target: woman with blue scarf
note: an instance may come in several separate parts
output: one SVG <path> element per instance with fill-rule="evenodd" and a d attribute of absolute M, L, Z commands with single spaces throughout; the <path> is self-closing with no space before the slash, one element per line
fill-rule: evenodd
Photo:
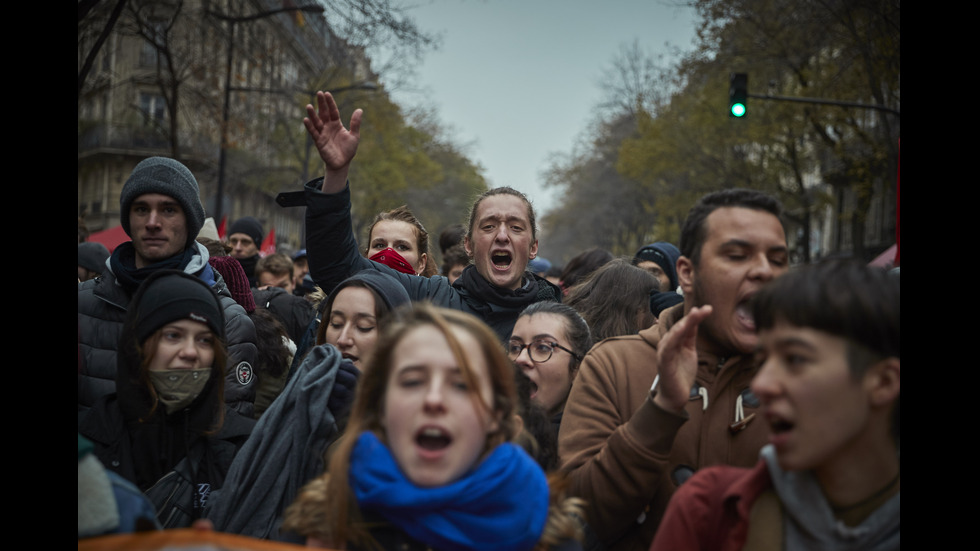
<path fill-rule="evenodd" d="M 326 473 L 309 483 L 286 513 L 283 529 L 306 535 L 309 545 L 343 549 L 515 550 L 563 548 L 580 549 L 577 539 L 581 529 L 576 500 L 563 501 L 550 487 L 544 471 L 523 449 L 510 441 L 519 430 L 519 418 L 515 416 L 514 370 L 495 334 L 482 322 L 470 314 L 419 303 L 403 320 L 387 327 L 358 386 L 346 432 L 333 449 Z"/>

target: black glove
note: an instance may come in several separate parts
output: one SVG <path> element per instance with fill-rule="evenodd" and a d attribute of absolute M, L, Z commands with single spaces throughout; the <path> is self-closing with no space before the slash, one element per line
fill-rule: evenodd
<path fill-rule="evenodd" d="M 357 383 L 360 375 L 359 371 L 350 360 L 343 360 L 340 364 L 336 376 L 333 390 L 328 400 L 328 408 L 333 413 L 335 418 L 345 417 L 349 410 L 353 400 Z"/>

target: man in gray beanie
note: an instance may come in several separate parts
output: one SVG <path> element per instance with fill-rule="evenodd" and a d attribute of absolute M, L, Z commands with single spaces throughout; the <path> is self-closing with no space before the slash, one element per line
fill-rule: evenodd
<path fill-rule="evenodd" d="M 208 264 L 209 252 L 195 240 L 204 223 L 205 215 L 198 184 L 190 170 L 178 161 L 162 157 L 152 157 L 138 162 L 120 194 L 120 213 L 121 225 L 131 241 L 120 244 L 109 257 L 108 265 L 100 277 L 79 284 L 78 314 L 79 352 L 78 405 L 80 415 L 101 398 L 115 391 L 117 348 L 128 305 L 137 288 L 149 275 L 163 269 L 176 269 L 195 276 L 209 284 L 219 296 L 224 313 L 225 331 L 229 354 L 224 393 L 226 402 L 241 414 L 252 418 L 255 393 L 253 366 L 257 355 L 255 328 L 244 309 L 233 299 L 222 277 Z"/>

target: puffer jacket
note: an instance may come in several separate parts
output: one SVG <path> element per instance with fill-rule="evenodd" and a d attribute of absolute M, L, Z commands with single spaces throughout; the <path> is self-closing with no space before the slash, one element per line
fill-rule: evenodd
<path fill-rule="evenodd" d="M 101 397 L 116 391 L 117 349 L 131 295 L 117 283 L 109 267 L 101 276 L 78 284 L 78 324 L 79 368 L 77 387 L 79 417 Z M 231 408 L 246 417 L 253 417 L 256 386 L 254 367 L 257 354 L 255 328 L 244 309 L 232 297 L 221 275 L 212 269 L 207 262 L 207 250 L 200 246 L 204 260 L 203 265 L 189 266 L 186 271 L 201 276 L 210 274 L 214 281 L 212 287 L 219 297 L 225 317 L 225 331 L 229 354 L 224 391 L 225 401 Z"/>

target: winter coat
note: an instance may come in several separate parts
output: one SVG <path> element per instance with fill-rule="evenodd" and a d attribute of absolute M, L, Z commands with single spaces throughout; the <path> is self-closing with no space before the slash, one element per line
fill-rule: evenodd
<path fill-rule="evenodd" d="M 212 364 L 209 375 L 190 403 L 172 412 L 160 401 L 146 375 L 147 367 L 141 344 L 145 342 L 136 308 L 141 295 L 138 290 L 133 297 L 132 310 L 121 324 L 114 392 L 102 396 L 91 408 L 79 413 L 78 433 L 93 443 L 95 455 L 103 465 L 131 482 L 150 497 L 157 511 L 157 518 L 163 528 L 186 527 L 202 515 L 211 492 L 220 488 L 237 451 L 245 442 L 255 423 L 252 419 L 243 417 L 229 407 L 225 400 L 221 364 Z M 202 287 L 208 285 L 193 274 L 181 274 Z M 212 298 L 215 308 L 220 300 L 215 292 Z M 223 327 L 222 320 L 215 320 L 215 326 Z"/>
<path fill-rule="evenodd" d="M 518 317 L 525 307 L 542 299 L 560 302 L 562 294 L 559 287 L 530 272 L 525 272 L 525 279 L 532 289 L 516 300 L 504 295 L 510 290 L 496 289 L 498 299 L 490 299 L 475 286 L 463 284 L 466 274 L 451 285 L 445 276 L 423 277 L 402 273 L 364 257 L 359 252 L 352 230 L 350 192 L 349 186 L 337 194 L 326 194 L 319 191 L 323 179 L 317 179 L 306 184 L 305 193 L 307 209 L 306 217 L 308 256 L 312 278 L 325 292 L 330 293 L 337 284 L 358 271 L 367 270 L 379 270 L 395 277 L 404 286 L 412 301 L 427 300 L 437 306 L 465 311 L 481 319 L 497 333 L 503 343 L 509 338 Z M 472 276 L 483 279 L 475 271 L 475 266 L 468 266 L 463 272 L 473 270 Z"/>
<path fill-rule="evenodd" d="M 699 350 L 697 378 L 683 416 L 656 407 L 650 389 L 657 374 L 657 345 L 670 326 L 683 315 L 683 303 L 664 311 L 659 322 L 635 335 L 613 337 L 598 343 L 586 356 L 573 383 L 563 414 L 558 443 L 560 469 L 570 471 L 569 494 L 587 500 L 587 520 L 608 549 L 647 551 L 671 496 L 679 485 L 701 467 L 718 464 L 752 467 L 768 437 L 768 426 L 753 414 L 759 404 L 748 388 L 756 368 L 750 355 L 720 358 Z"/>
<path fill-rule="evenodd" d="M 148 492 L 160 479 L 150 482 L 139 480 L 136 464 L 139 460 L 116 394 L 112 393 L 99 399 L 93 406 L 80 416 L 78 427 L 79 434 L 92 441 L 95 446 L 94 454 L 104 466 L 134 484 L 143 492 Z M 224 423 L 218 433 L 197 439 L 190 447 L 196 449 L 194 470 L 209 474 L 210 491 L 219 490 L 237 452 L 245 443 L 255 423 L 253 419 L 243 417 L 225 405 Z M 193 519 L 185 514 L 174 515 L 171 507 L 157 509 L 157 517 L 163 528 L 189 527 L 189 521 Z M 180 424 L 173 424 L 174 430 L 180 430 Z"/>
<path fill-rule="evenodd" d="M 99 398 L 115 391 L 118 343 L 132 294 L 117 284 L 112 269 L 108 268 L 101 276 L 78 284 L 78 343 L 79 347 L 78 406 L 80 414 L 94 405 Z M 185 271 L 201 276 L 203 280 L 209 275 L 214 281 L 212 288 L 219 295 L 225 318 L 225 336 L 229 354 L 224 391 L 226 403 L 246 417 L 252 417 L 255 397 L 255 374 L 253 368 L 257 353 L 254 325 L 243 308 L 233 299 L 221 275 L 207 264 L 207 250 L 200 246 L 204 264 L 198 263 L 188 266 Z"/>

